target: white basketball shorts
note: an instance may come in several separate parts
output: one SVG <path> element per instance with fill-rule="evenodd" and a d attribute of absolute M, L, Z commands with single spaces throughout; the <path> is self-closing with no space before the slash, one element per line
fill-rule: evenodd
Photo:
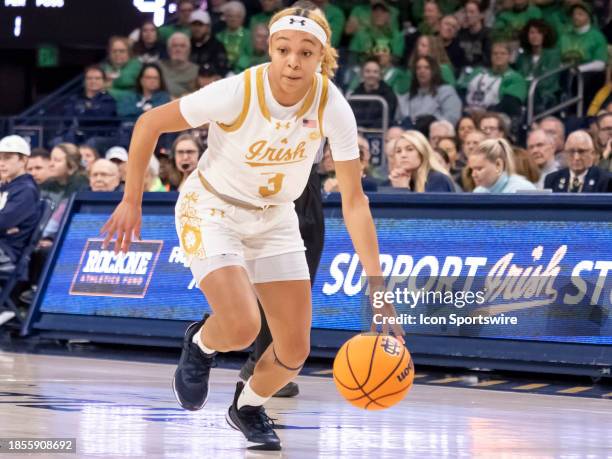
<path fill-rule="evenodd" d="M 186 257 L 187 262 L 198 284 L 209 273 L 224 266 L 239 265 L 244 267 L 253 283 L 287 280 L 309 280 L 310 277 L 304 251 L 305 247 L 299 231 L 299 221 L 293 203 L 271 206 L 265 209 L 255 210 L 247 209 L 228 203 L 204 188 L 195 170 L 183 184 L 175 209 L 175 221 L 181 247 Z"/>

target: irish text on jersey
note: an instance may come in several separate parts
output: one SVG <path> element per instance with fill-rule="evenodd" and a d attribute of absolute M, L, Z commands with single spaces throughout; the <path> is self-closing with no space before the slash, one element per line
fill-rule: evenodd
<path fill-rule="evenodd" d="M 246 162 L 250 167 L 274 166 L 297 163 L 307 160 L 306 148 L 306 141 L 301 141 L 295 146 L 288 146 L 288 140 L 284 137 L 280 142 L 281 145 L 271 144 L 266 140 L 260 140 L 253 143 L 248 147 L 248 152 L 245 156 Z"/>

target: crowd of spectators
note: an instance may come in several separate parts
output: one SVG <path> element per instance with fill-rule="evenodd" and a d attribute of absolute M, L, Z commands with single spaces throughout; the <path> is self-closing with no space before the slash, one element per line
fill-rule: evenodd
<path fill-rule="evenodd" d="M 348 95 L 380 95 L 387 103 L 390 122 L 408 128 L 418 125 L 419 117 L 430 116 L 456 124 L 462 113 L 497 111 L 510 116 L 512 133 L 522 127 L 530 82 L 565 64 L 576 65 L 584 80 L 585 102 L 592 117 L 612 102 L 611 77 L 607 70 L 611 7 L 600 0 L 444 0 L 344 2 L 332 4 L 325 0 L 316 0 L 331 24 L 333 44 L 339 48 L 341 67 L 335 82 Z M 86 68 L 84 92 L 68 101 L 64 113 L 65 117 L 133 119 L 146 110 L 191 92 L 216 79 L 243 71 L 247 67 L 267 61 L 268 22 L 273 14 L 285 6 L 282 0 L 217 0 L 206 2 L 199 0 L 178 0 L 174 17 L 158 29 L 149 20 L 127 37 L 114 36 L 109 39 L 107 57 L 101 65 Z M 544 111 L 569 97 L 576 89 L 576 78 L 562 71 L 543 79 L 535 91 L 535 111 Z M 372 128 L 378 120 L 381 108 L 362 103 L 354 108 L 361 127 Z"/>
<path fill-rule="evenodd" d="M 335 82 L 348 95 L 378 95 L 386 101 L 390 123 L 376 160 L 369 147 L 382 118 L 382 105 L 368 102 L 352 103 L 361 131 L 359 141 L 363 188 L 367 191 L 386 189 L 417 192 L 505 193 L 538 191 L 582 193 L 612 191 L 612 66 L 608 55 L 612 8 L 595 0 L 591 3 L 580 0 L 462 0 L 371 1 L 361 4 L 315 0 L 330 21 L 333 44 L 339 48 L 342 65 Z M 284 5 L 281 0 L 239 1 L 211 0 L 206 10 L 197 1 L 179 0 L 175 17 L 159 29 L 149 20 L 127 37 L 110 37 L 106 61 L 85 68 L 82 92 L 67 99 L 62 114 L 79 122 L 79 127 L 112 123 L 113 119 L 132 124 L 143 112 L 267 60 L 268 20 Z M 30 279 L 31 287 L 22 294 L 24 302 L 33 297 L 42 264 L 54 242 L 69 196 L 76 191 L 115 192 L 122 191 L 128 154 L 125 138 L 103 148 L 95 140 L 83 142 L 68 129 L 49 149 L 25 147 L 22 139 L 12 137 L 0 140 L 0 221 L 11 223 L 0 227 L 0 268 L 10 266 L 24 241 L 14 235 L 31 230 L 31 215 L 13 216 L 18 199 L 45 197 L 53 202 L 54 211 L 36 251 Z M 585 80 L 585 106 L 590 107 L 585 118 L 548 116 L 528 126 L 523 136 L 517 135 L 517 126 L 522 124 L 529 82 L 566 63 L 576 65 Z M 161 141 L 146 171 L 145 192 L 177 191 L 194 168 L 206 148 L 207 126 L 175 136 L 166 146 Z M 564 73 L 547 77 L 535 92 L 536 114 L 554 105 L 575 91 L 575 81 Z M 324 192 L 338 191 L 329 145 L 323 144 L 324 152 L 319 168 Z"/>

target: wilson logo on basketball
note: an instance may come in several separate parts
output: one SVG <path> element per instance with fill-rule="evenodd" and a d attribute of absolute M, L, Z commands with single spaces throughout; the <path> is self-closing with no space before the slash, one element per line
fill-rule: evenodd
<path fill-rule="evenodd" d="M 401 382 L 405 380 L 411 373 L 414 369 L 414 367 L 411 359 L 408 366 L 397 376 L 398 383 L 399 382 Z"/>

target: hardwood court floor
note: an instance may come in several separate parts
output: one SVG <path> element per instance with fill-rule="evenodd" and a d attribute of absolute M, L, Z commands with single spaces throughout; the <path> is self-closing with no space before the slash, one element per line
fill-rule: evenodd
<path fill-rule="evenodd" d="M 225 424 L 224 415 L 233 395 L 238 372 L 219 368 L 213 369 L 211 393 L 207 406 L 200 412 L 188 412 L 177 407 L 171 387 L 174 365 L 71 357 L 0 352 L 0 437 L 76 437 L 77 455 L 24 455 L 0 454 L 0 459 L 11 457 L 146 458 L 222 458 L 263 457 L 312 458 L 513 458 L 612 458 L 612 402 L 608 400 L 417 385 L 400 405 L 386 411 L 366 412 L 354 408 L 339 398 L 331 378 L 299 376 L 301 395 L 295 399 L 274 399 L 267 404 L 269 414 L 276 419 L 284 448 L 283 453 L 245 453 L 242 436 Z"/>

